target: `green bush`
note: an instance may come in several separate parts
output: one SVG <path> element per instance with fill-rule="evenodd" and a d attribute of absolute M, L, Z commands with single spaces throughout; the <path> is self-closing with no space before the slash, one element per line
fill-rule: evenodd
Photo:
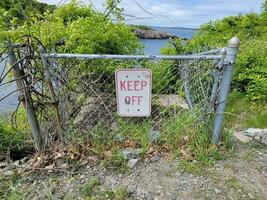
<path fill-rule="evenodd" d="M 10 21 L 10 25 L 0 32 L 0 39 L 1 43 L 6 42 L 10 40 L 14 42 L 23 42 L 24 38 L 18 39 L 24 35 L 30 35 L 40 39 L 48 50 L 48 51 L 55 50 L 62 53 L 88 53 L 111 54 L 129 54 L 136 53 L 141 47 L 139 42 L 128 26 L 121 21 L 117 23 L 113 23 L 110 17 L 102 13 L 96 11 L 90 6 L 81 5 L 74 0 L 70 3 L 57 8 L 54 13 L 46 12 L 42 15 L 37 12 L 32 12 L 30 17 L 24 20 L 23 23 L 18 23 L 15 16 Z M 1 25 L 5 20 L 0 18 Z"/>
<path fill-rule="evenodd" d="M 162 50 L 163 53 L 168 54 L 192 53 L 227 46 L 228 40 L 237 35 L 241 41 L 241 45 L 236 64 L 235 66 L 234 79 L 233 79 L 235 88 L 240 91 L 245 93 L 249 99 L 267 101 L 267 61 L 266 57 L 267 53 L 267 25 L 266 2 L 262 13 L 260 14 L 251 13 L 246 15 L 232 16 L 202 25 L 197 34 L 185 45 L 179 40 L 174 41 L 176 49 L 169 44 L 166 48 Z"/>
<path fill-rule="evenodd" d="M 132 32 L 130 27 L 123 22 L 120 18 L 118 9 L 113 9 L 109 11 L 110 15 L 106 13 L 101 13 L 95 10 L 90 6 L 80 4 L 75 0 L 68 4 L 59 7 L 52 13 L 46 12 L 42 15 L 38 12 L 34 12 L 26 19 L 22 22 L 17 22 L 16 17 L 12 18 L 8 27 L 0 30 L 0 44 L 2 45 L 10 41 L 14 43 L 24 43 L 25 39 L 24 35 L 31 35 L 30 43 L 38 50 L 36 42 L 33 38 L 38 38 L 44 45 L 48 52 L 70 53 L 97 54 L 133 54 L 142 53 L 142 46 L 138 38 Z M 82 78 L 98 80 L 102 83 L 108 79 L 103 90 L 114 92 L 109 89 L 113 87 L 114 80 L 110 78 L 120 63 L 106 60 L 82 61 L 73 59 L 68 61 L 64 60 L 57 60 L 58 62 L 56 73 L 50 72 L 54 74 L 60 73 L 64 70 L 68 79 L 65 84 L 68 88 L 79 89 L 82 85 Z M 118 20 L 115 24 L 112 20 L 110 16 L 116 16 Z M 37 63 L 35 67 L 40 67 L 42 63 Z M 0 26 L 5 23 L 0 19 Z M 108 11 L 109 0 L 106 4 Z"/>

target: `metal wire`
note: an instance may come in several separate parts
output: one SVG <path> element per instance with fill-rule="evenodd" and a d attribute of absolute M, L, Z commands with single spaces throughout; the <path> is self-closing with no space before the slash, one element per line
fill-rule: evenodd
<path fill-rule="evenodd" d="M 162 131 L 170 121 L 176 119 L 189 111 L 197 115 L 201 112 L 199 118 L 206 124 L 206 118 L 213 114 L 217 95 L 217 90 L 214 92 L 213 84 L 218 85 L 219 80 L 214 77 L 214 71 L 220 75 L 223 72 L 217 67 L 224 56 L 215 54 L 211 55 L 162 56 L 126 55 L 92 55 L 70 54 L 45 54 L 45 57 L 52 60 L 57 63 L 57 67 L 52 67 L 51 72 L 57 85 L 57 92 L 60 102 L 61 111 L 64 116 L 64 127 L 70 132 L 74 130 L 83 133 L 89 137 L 106 138 L 110 138 L 110 134 L 120 133 L 134 136 L 140 132 L 139 128 L 144 129 L 158 131 Z M 115 70 L 123 68 L 137 68 L 147 68 L 151 70 L 153 74 L 152 97 L 152 111 L 151 116 L 142 118 L 130 117 L 125 118 L 118 116 L 116 106 L 115 77 Z M 222 53 L 219 49 L 212 53 Z"/>
<path fill-rule="evenodd" d="M 119 134 L 128 135 L 135 137 L 142 132 L 158 131 L 166 133 L 180 129 L 189 125 L 197 126 L 196 121 L 191 121 L 185 118 L 183 123 L 174 126 L 172 123 L 177 123 L 179 118 L 183 118 L 189 113 L 193 114 L 198 119 L 198 123 L 208 123 L 209 117 L 214 114 L 219 89 L 220 78 L 222 74 L 222 67 L 224 56 L 221 49 L 215 50 L 194 55 L 153 56 L 147 55 L 100 55 L 78 54 L 67 54 L 47 53 L 43 54 L 49 65 L 49 71 L 55 92 L 55 98 L 47 94 L 48 88 L 44 80 L 43 73 L 44 73 L 40 58 L 36 53 L 28 51 L 24 49 L 21 54 L 20 68 L 24 73 L 23 79 L 29 86 L 34 107 L 36 108 L 44 136 L 46 135 L 45 142 L 51 143 L 56 131 L 55 118 L 52 117 L 51 111 L 48 105 L 55 105 L 55 99 L 59 107 L 65 139 L 73 132 L 78 132 L 91 139 L 109 139 Z M 153 75 L 152 84 L 152 111 L 150 117 L 121 117 L 117 114 L 116 101 L 115 78 L 115 70 L 125 68 L 143 68 L 150 69 Z M 7 79 L 2 85 L 9 84 Z"/>

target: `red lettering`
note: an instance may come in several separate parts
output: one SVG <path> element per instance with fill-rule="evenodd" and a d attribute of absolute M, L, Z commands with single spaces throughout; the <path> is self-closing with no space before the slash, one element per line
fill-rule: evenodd
<path fill-rule="evenodd" d="M 123 91 L 123 88 L 126 92 L 126 83 L 125 85 L 126 81 L 120 81 L 120 90 Z"/>
<path fill-rule="evenodd" d="M 132 88 L 133 84 L 132 86 L 133 81 L 128 81 L 128 83 L 127 81 L 128 91 L 132 91 L 133 89 Z"/>
<path fill-rule="evenodd" d="M 143 97 L 144 96 L 126 96 L 124 100 L 126 105 L 136 105 L 134 104 L 140 105 L 142 101 Z"/>
<path fill-rule="evenodd" d="M 138 89 L 139 83 L 141 81 L 134 81 L 134 90 L 136 91 L 140 91 L 139 87 Z"/>
<path fill-rule="evenodd" d="M 143 91 L 144 87 L 148 86 L 147 85 L 147 81 L 141 81 L 141 91 Z"/>
<path fill-rule="evenodd" d="M 141 101 L 141 99 L 144 97 L 142 96 L 138 96 L 138 105 L 140 105 Z"/>

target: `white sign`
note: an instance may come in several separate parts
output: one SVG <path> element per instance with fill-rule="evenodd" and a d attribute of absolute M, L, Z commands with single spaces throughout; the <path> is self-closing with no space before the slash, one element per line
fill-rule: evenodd
<path fill-rule="evenodd" d="M 117 107 L 118 113 L 120 116 L 127 117 L 146 117 L 150 116 L 151 112 L 151 96 L 152 76 L 152 72 L 148 69 L 118 69 L 115 75 L 116 85 Z"/>

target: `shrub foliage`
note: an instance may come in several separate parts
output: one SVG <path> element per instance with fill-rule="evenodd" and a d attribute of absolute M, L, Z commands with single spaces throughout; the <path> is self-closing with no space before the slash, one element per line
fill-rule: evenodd
<path fill-rule="evenodd" d="M 264 3 L 262 13 L 258 14 L 252 13 L 245 15 L 233 16 L 227 17 L 221 20 L 218 20 L 202 25 L 197 33 L 192 40 L 188 41 L 186 46 L 182 45 L 182 41 L 180 39 L 173 41 L 175 48 L 170 45 L 161 51 L 166 54 L 185 53 L 189 53 L 212 49 L 227 46 L 228 40 L 234 36 L 238 36 L 241 41 L 241 45 L 235 68 L 234 81 L 234 85 L 235 89 L 246 94 L 251 100 L 260 100 L 267 101 L 267 61 L 266 57 L 267 53 L 267 7 L 266 9 L 267 2 Z"/>

